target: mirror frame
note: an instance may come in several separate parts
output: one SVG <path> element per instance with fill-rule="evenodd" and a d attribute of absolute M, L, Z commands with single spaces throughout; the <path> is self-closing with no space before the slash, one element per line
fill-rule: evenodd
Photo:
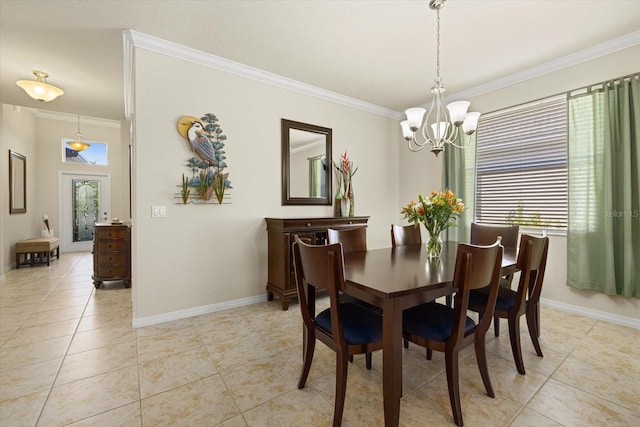
<path fill-rule="evenodd" d="M 26 181 L 27 177 L 26 166 L 26 157 L 14 151 L 9 150 L 9 214 L 26 213 L 27 203 L 27 198 Z M 21 167 L 22 171 L 21 175 L 15 173 L 15 168 Z"/>
<path fill-rule="evenodd" d="M 282 162 L 282 205 L 332 205 L 333 200 L 332 193 L 332 177 L 333 173 L 332 166 L 332 129 L 285 119 L 281 119 Z M 290 129 L 300 130 L 324 135 L 326 140 L 325 144 L 326 152 L 326 157 L 329 161 L 328 165 L 330 172 L 326 174 L 327 193 L 327 197 L 310 198 L 312 197 L 292 197 L 290 194 Z"/>

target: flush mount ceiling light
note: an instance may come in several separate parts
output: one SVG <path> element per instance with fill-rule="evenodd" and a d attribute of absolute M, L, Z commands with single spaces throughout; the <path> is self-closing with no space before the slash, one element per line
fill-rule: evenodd
<path fill-rule="evenodd" d="M 17 82 L 17 85 L 23 89 L 31 97 L 39 101 L 44 102 L 52 101 L 53 100 L 64 93 L 61 89 L 55 86 L 49 84 L 45 81 L 49 76 L 46 72 L 35 70 L 33 70 L 33 74 L 36 76 L 36 80 L 21 80 Z"/>
<path fill-rule="evenodd" d="M 90 144 L 83 141 L 82 139 L 82 135 L 80 132 L 80 116 L 78 113 L 78 127 L 76 135 L 75 140 L 66 142 L 68 143 L 66 144 L 74 150 L 78 152 L 82 151 L 90 147 Z"/>
<path fill-rule="evenodd" d="M 429 7 L 436 11 L 437 18 L 436 59 L 436 72 L 435 85 L 430 89 L 434 97 L 424 123 L 423 120 L 426 110 L 422 108 L 411 108 L 405 111 L 408 120 L 400 122 L 404 137 L 408 142 L 410 151 L 419 151 L 428 145 L 436 156 L 444 150 L 445 144 L 449 144 L 462 149 L 467 145 L 459 145 L 455 142 L 458 135 L 458 130 L 461 125 L 465 135 L 470 135 L 475 132 L 480 114 L 476 112 L 467 112 L 470 103 L 466 101 L 459 101 L 453 102 L 444 107 L 442 98 L 446 87 L 441 83 L 440 70 L 440 9 L 443 8 L 446 0 L 430 0 Z M 415 137 L 418 132 L 422 133 L 422 142 Z"/>

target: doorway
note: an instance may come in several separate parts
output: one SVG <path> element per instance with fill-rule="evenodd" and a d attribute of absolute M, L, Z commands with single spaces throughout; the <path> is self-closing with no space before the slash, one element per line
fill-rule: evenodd
<path fill-rule="evenodd" d="M 92 250 L 95 223 L 110 218 L 110 174 L 76 174 L 61 172 L 59 183 L 59 191 L 61 195 L 60 209 L 60 224 L 61 252 L 69 252 L 88 251 Z"/>

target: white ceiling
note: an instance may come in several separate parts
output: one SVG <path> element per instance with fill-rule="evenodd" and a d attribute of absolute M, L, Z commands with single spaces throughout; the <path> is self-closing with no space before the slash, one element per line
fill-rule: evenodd
<path fill-rule="evenodd" d="M 122 42 L 121 29 L 131 29 L 397 111 L 428 102 L 435 72 L 435 12 L 428 8 L 428 1 L 167 1 L 118 0 L 104 1 L 79 0 L 37 1 L 0 0 L 0 100 L 4 103 L 115 120 L 124 118 Z M 622 38 L 640 43 L 640 1 L 464 0 L 449 0 L 441 13 L 441 73 L 448 95 L 468 91 L 481 85 L 541 66 L 603 43 Z M 50 73 L 49 83 L 62 87 L 66 94 L 49 104 L 31 100 L 14 82 L 32 78 L 33 68 Z"/>

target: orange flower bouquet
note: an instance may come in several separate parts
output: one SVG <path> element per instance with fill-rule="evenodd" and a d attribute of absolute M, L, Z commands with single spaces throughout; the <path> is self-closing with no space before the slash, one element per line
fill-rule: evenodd
<path fill-rule="evenodd" d="M 429 234 L 429 240 L 427 244 L 427 249 L 430 257 L 439 257 L 441 253 L 443 244 L 440 236 L 441 232 L 449 227 L 454 225 L 458 217 L 465 209 L 463 201 L 456 196 L 454 192 L 450 190 L 438 192 L 432 191 L 431 195 L 427 198 L 422 195 L 418 196 L 418 202 L 413 201 L 403 208 L 401 212 L 408 221 L 416 226 L 420 223 L 423 223 Z"/>

